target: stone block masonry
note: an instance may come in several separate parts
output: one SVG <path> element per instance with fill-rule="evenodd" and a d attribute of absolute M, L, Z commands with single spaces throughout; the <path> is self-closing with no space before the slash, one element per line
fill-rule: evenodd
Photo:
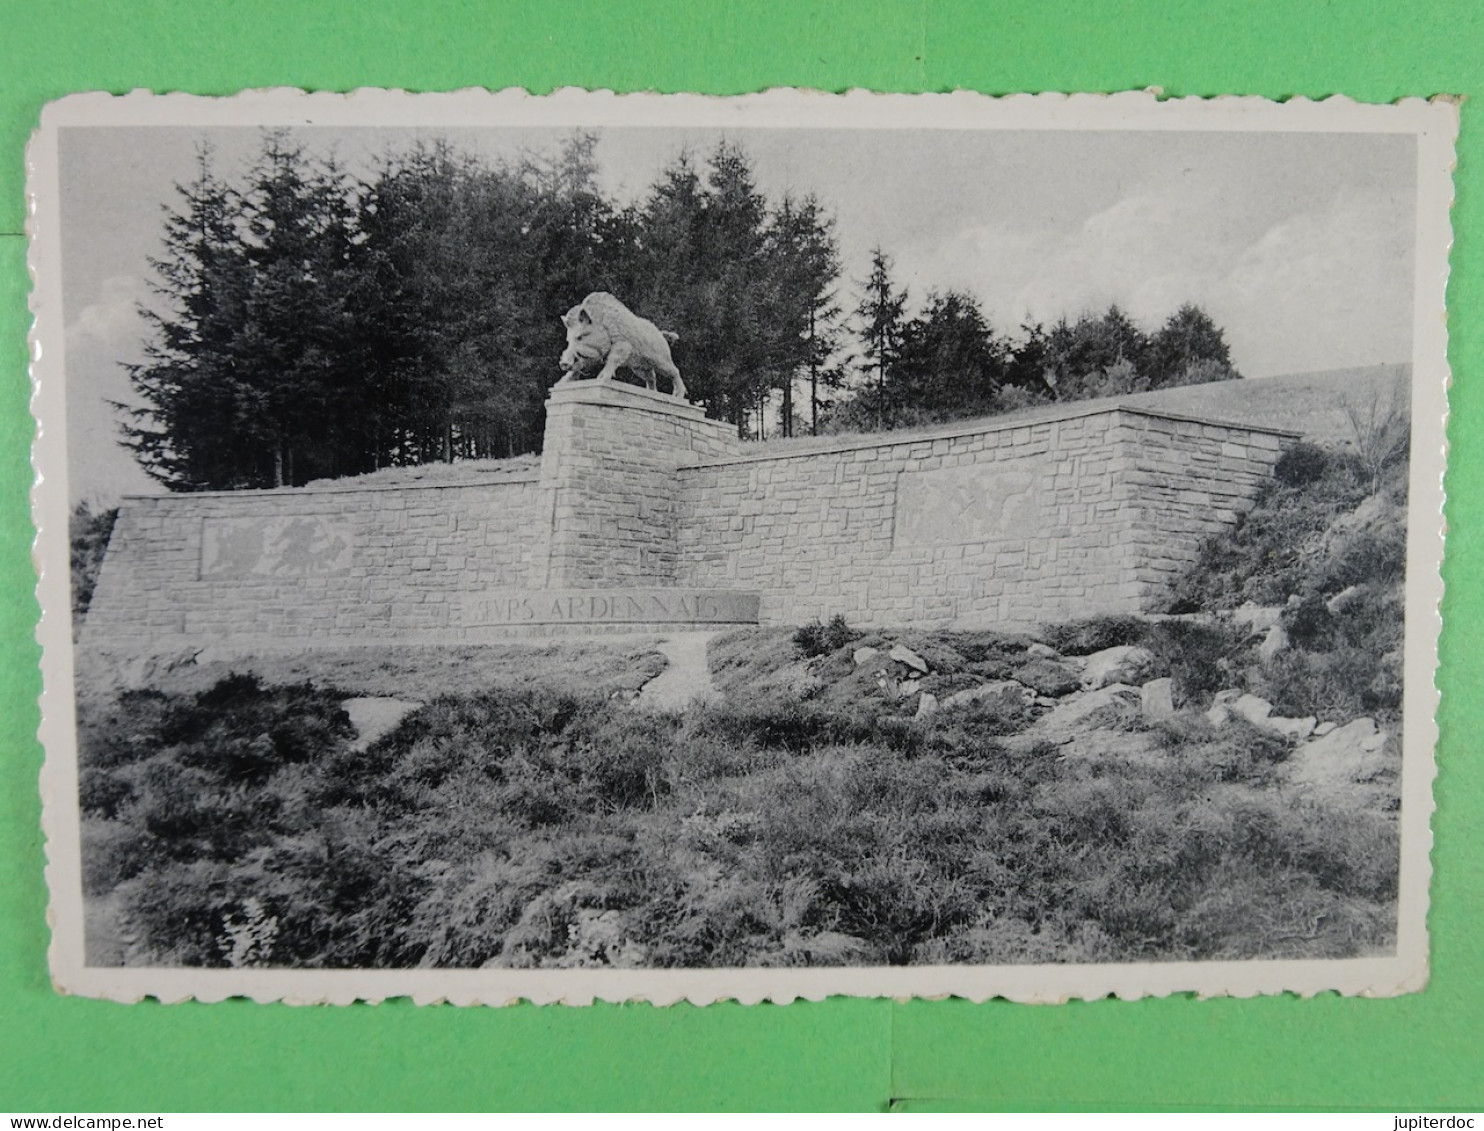
<path fill-rule="evenodd" d="M 736 454 L 740 443 L 732 426 L 706 419 L 702 408 L 663 394 L 620 383 L 588 381 L 555 387 L 548 401 L 540 480 L 553 511 L 547 532 L 547 586 L 585 589 L 610 585 L 674 584 L 676 580 L 676 470 L 683 462 Z"/>
<path fill-rule="evenodd" d="M 1023 628 L 1084 615 L 1151 610 L 1210 535 L 1230 526 L 1252 502 L 1293 435 L 1268 429 L 1191 419 L 1113 404 L 1088 403 L 1038 415 L 795 447 L 741 444 L 729 425 L 707 420 L 697 407 L 631 385 L 585 381 L 553 389 L 540 471 L 469 482 L 170 495 L 126 500 L 99 577 L 82 640 L 90 647 L 146 652 L 205 646 L 240 650 L 393 641 L 439 643 L 607 631 L 659 631 L 736 623 L 797 623 L 840 614 L 856 625 L 953 624 Z"/>
<path fill-rule="evenodd" d="M 121 508 L 87 616 L 84 641 L 111 648 L 165 650 L 240 640 L 282 645 L 406 639 L 419 640 L 458 638 L 464 595 L 501 587 L 537 584 L 545 569 L 542 543 L 529 535 L 542 514 L 535 475 L 499 484 L 197 493 L 128 499 Z"/>
<path fill-rule="evenodd" d="M 852 440 L 820 450 L 753 454 L 692 464 L 681 469 L 678 577 L 683 584 L 758 590 L 763 622 L 796 623 L 839 614 L 860 625 L 905 623 L 1026 627 L 1088 615 L 1149 611 L 1209 535 L 1232 525 L 1251 504 L 1292 435 L 1260 429 L 1184 419 L 1114 406 L 1077 406 L 1027 422 L 984 420 L 950 429 Z"/>

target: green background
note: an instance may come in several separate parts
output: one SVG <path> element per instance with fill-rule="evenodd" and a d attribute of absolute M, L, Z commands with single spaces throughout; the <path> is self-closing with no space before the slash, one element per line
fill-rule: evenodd
<path fill-rule="evenodd" d="M 1484 421 L 1469 372 L 1480 356 L 1484 139 L 1467 104 L 1460 136 L 1450 321 L 1453 374 L 1442 704 L 1432 901 L 1433 979 L 1425 993 L 1389 1000 L 1313 999 L 1099 1001 L 1061 1006 L 836 1000 L 778 1006 L 419 1009 L 403 1001 L 372 1007 L 295 1008 L 244 1003 L 127 1006 L 55 996 L 48 983 L 37 774 L 37 656 L 29 523 L 23 148 L 43 103 L 76 90 L 149 88 L 215 94 L 278 84 L 320 89 L 578 86 L 734 93 L 781 85 L 890 90 L 1105 91 L 1158 86 L 1170 94 L 1348 95 L 1368 102 L 1439 93 L 1484 95 L 1484 4 L 1145 0 L 1083 3 L 679 2 L 456 3 L 116 0 L 0 1 L 0 862 L 0 1111 L 565 1108 L 1203 1108 L 1434 1109 L 1484 1106 L 1479 1047 L 1484 1044 L 1484 770 L 1475 736 L 1484 732 L 1480 636 Z"/>

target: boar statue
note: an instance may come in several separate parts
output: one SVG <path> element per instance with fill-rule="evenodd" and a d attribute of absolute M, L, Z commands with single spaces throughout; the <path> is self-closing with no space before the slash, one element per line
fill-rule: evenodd
<path fill-rule="evenodd" d="M 685 385 L 671 357 L 670 342 L 676 340 L 676 334 L 660 330 L 651 322 L 636 315 L 610 293 L 594 291 L 561 317 L 567 333 L 567 344 L 559 362 L 563 373 L 558 385 L 598 367 L 597 381 L 612 380 L 618 368 L 624 367 L 642 378 L 649 389 L 657 391 L 657 374 L 671 379 L 674 397 L 686 399 Z"/>

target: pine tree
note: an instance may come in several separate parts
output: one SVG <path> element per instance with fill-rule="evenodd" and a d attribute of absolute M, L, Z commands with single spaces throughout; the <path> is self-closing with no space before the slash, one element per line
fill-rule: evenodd
<path fill-rule="evenodd" d="M 812 194 L 798 201 L 786 194 L 772 214 L 769 229 L 769 269 L 778 281 L 774 319 L 779 355 L 776 365 L 778 386 L 782 393 L 780 416 L 784 436 L 794 434 L 794 383 L 802 376 L 808 381 L 810 431 L 817 434 L 821 389 L 840 384 L 841 367 L 830 364 L 838 349 L 840 309 L 834 295 L 840 267 L 833 220 Z"/>
<path fill-rule="evenodd" d="M 234 347 L 247 297 L 249 269 L 238 223 L 241 203 L 236 193 L 216 175 L 211 148 L 202 144 L 196 153 L 196 178 L 175 188 L 180 203 L 165 213 L 162 256 L 149 260 L 157 278 L 152 284 L 153 302 L 141 305 L 139 313 L 151 330 L 144 347 L 145 362 L 127 367 L 131 384 L 142 405 L 116 405 L 125 412 L 124 441 L 148 475 L 174 491 L 255 485 L 254 390 L 240 379 L 235 369 Z"/>
<path fill-rule="evenodd" d="M 870 273 L 862 285 L 862 293 L 855 313 L 860 322 L 860 332 L 867 369 L 873 374 L 874 385 L 871 400 L 877 428 L 888 427 L 891 418 L 888 389 L 889 376 L 897 358 L 902 336 L 905 311 L 908 297 L 906 290 L 897 290 L 891 276 L 892 261 L 878 245 L 872 252 Z"/>
<path fill-rule="evenodd" d="M 996 336 L 975 300 L 964 292 L 951 290 L 930 295 L 923 313 L 904 324 L 898 359 L 891 384 L 892 406 L 912 419 L 931 421 L 960 419 L 989 413 L 1005 374 L 1008 347 Z"/>

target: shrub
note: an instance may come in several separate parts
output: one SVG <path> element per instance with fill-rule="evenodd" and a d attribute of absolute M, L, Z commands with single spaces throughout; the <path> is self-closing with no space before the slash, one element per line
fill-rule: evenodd
<path fill-rule="evenodd" d="M 1091 654 L 1108 648 L 1142 643 L 1149 629 L 1147 623 L 1138 617 L 1123 615 L 1098 616 L 1049 626 L 1042 632 L 1048 644 L 1064 654 L 1077 656 Z"/>
<path fill-rule="evenodd" d="M 69 520 L 71 597 L 74 633 L 79 630 L 89 608 L 99 572 L 118 516 L 118 508 L 94 510 L 88 502 L 81 502 L 74 508 Z"/>
<path fill-rule="evenodd" d="M 1154 729 L 1162 746 L 1176 758 L 1175 771 L 1187 787 L 1196 787 L 1203 783 L 1219 782 L 1264 785 L 1273 781 L 1275 767 L 1291 755 L 1290 741 L 1270 732 L 1256 727 L 1239 717 L 1233 717 L 1219 727 L 1211 724 L 1203 717 L 1177 716 L 1156 722 Z"/>
<path fill-rule="evenodd" d="M 1391 467 L 1405 463 L 1409 452 L 1410 416 L 1400 385 L 1393 385 L 1385 397 L 1377 390 L 1365 401 L 1342 396 L 1341 403 L 1351 427 L 1355 452 L 1365 472 L 1369 492 L 1374 493 L 1380 489 L 1385 472 Z"/>
<path fill-rule="evenodd" d="M 1195 623 L 1183 621 L 1164 621 L 1150 624 L 1142 644 L 1155 656 L 1155 671 L 1172 679 L 1172 695 L 1177 705 L 1204 702 L 1213 692 L 1232 686 L 1243 644 L 1241 633 L 1225 625 Z"/>
<path fill-rule="evenodd" d="M 1406 551 L 1404 528 L 1399 523 L 1382 530 L 1360 530 L 1338 539 L 1315 574 L 1312 584 L 1320 592 L 1332 594 L 1357 584 L 1400 582 L 1404 576 Z"/>
<path fill-rule="evenodd" d="M 997 413 L 1010 413 L 1046 404 L 1048 397 L 1024 386 L 1005 384 L 998 389 L 995 396 L 994 408 Z"/>
<path fill-rule="evenodd" d="M 1296 649 L 1280 652 L 1253 672 L 1250 682 L 1254 691 L 1273 703 L 1275 713 L 1292 717 L 1312 716 L 1342 723 L 1367 714 L 1386 721 L 1399 718 L 1402 690 L 1401 660 L 1397 653 L 1377 654 L 1366 648 L 1344 646 L 1330 652 L 1314 653 Z"/>
<path fill-rule="evenodd" d="M 850 628 L 842 616 L 837 614 L 826 624 L 816 621 L 799 627 L 793 637 L 794 643 L 805 656 L 813 657 L 831 654 L 860 637 L 860 633 Z"/>
<path fill-rule="evenodd" d="M 1292 643 L 1300 648 L 1312 651 L 1327 651 L 1334 643 L 1336 636 L 1335 618 L 1329 610 L 1323 598 L 1318 593 L 1309 593 L 1297 603 L 1284 609 L 1281 618 L 1281 622 Z"/>
<path fill-rule="evenodd" d="M 1277 482 L 1288 487 L 1303 487 L 1319 482 L 1328 472 L 1332 464 L 1330 453 L 1323 447 L 1310 441 L 1301 440 L 1286 449 L 1280 456 L 1274 467 L 1274 475 Z"/>

